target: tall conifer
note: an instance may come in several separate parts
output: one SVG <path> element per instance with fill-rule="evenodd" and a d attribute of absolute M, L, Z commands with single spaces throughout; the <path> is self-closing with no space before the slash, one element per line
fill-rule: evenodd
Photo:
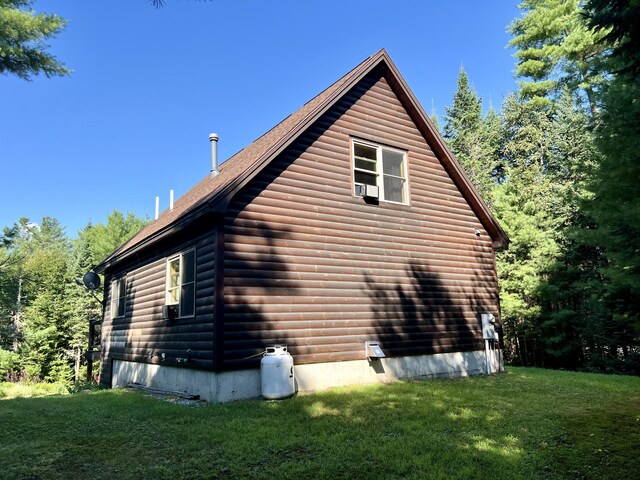
<path fill-rule="evenodd" d="M 481 99 L 469 85 L 468 76 L 461 66 L 459 73 L 456 91 L 454 95 L 452 106 L 445 109 L 443 134 L 449 146 L 474 185 L 487 202 L 491 203 L 492 175 L 496 165 L 495 146 L 489 138 L 493 137 L 495 133 L 495 120 L 493 115 L 488 124 L 483 121 Z"/>

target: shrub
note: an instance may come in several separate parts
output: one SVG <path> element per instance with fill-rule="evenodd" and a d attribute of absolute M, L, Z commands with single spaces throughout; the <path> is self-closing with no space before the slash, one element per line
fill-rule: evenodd
<path fill-rule="evenodd" d="M 61 357 L 56 357 L 51 361 L 49 374 L 45 378 L 45 380 L 52 382 L 60 383 L 65 385 L 69 385 L 72 380 L 72 371 L 68 361 Z"/>
<path fill-rule="evenodd" d="M 18 354 L 14 352 L 6 350 L 0 348 L 0 380 L 4 379 L 8 377 L 17 375 L 19 373 L 20 359 Z"/>

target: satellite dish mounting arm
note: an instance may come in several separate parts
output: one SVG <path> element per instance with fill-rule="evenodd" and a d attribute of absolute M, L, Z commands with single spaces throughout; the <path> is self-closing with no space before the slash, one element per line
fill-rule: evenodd
<path fill-rule="evenodd" d="M 94 298 L 104 307 L 105 305 L 104 300 L 100 300 L 95 293 L 94 291 L 100 287 L 100 279 L 99 275 L 92 271 L 88 271 L 83 277 L 82 282 L 76 279 L 76 283 L 81 286 L 85 286 L 91 293 Z"/>

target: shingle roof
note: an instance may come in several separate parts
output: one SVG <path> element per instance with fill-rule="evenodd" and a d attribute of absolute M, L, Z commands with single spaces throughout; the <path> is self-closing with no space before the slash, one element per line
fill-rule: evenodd
<path fill-rule="evenodd" d="M 422 126 L 436 141 L 436 149 L 442 150 L 450 165 L 448 171 L 457 182 L 472 206 L 481 209 L 480 219 L 490 224 L 488 229 L 493 238 L 499 238 L 498 246 L 506 246 L 507 238 L 459 166 L 413 95 L 393 64 L 386 51 L 382 49 L 362 62 L 352 70 L 263 135 L 221 164 L 217 176 L 208 175 L 175 202 L 173 210 L 164 210 L 159 218 L 149 223 L 128 241 L 99 264 L 95 270 L 101 271 L 137 250 L 151 243 L 180 223 L 193 218 L 206 211 L 224 211 L 230 197 L 312 123 L 338 100 L 342 95 L 379 64 L 384 63 L 392 73 L 405 98 L 417 113 Z"/>

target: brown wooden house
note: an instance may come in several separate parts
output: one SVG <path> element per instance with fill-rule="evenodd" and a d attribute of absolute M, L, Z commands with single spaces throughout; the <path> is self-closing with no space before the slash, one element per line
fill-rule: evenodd
<path fill-rule="evenodd" d="M 423 376 L 481 374 L 485 358 L 479 314 L 488 312 L 500 317 L 494 249 L 506 246 L 508 239 L 460 167 L 384 49 L 369 58 L 244 149 L 222 163 L 218 174 L 207 176 L 96 268 L 105 275 L 105 306 L 102 333 L 101 383 L 111 387 L 133 381 L 198 394 L 214 402 L 260 396 L 259 354 L 270 344 L 287 344 L 295 362 L 298 390 L 309 391 L 331 386 Z M 386 358 L 369 361 L 364 344 L 379 341 Z"/>

